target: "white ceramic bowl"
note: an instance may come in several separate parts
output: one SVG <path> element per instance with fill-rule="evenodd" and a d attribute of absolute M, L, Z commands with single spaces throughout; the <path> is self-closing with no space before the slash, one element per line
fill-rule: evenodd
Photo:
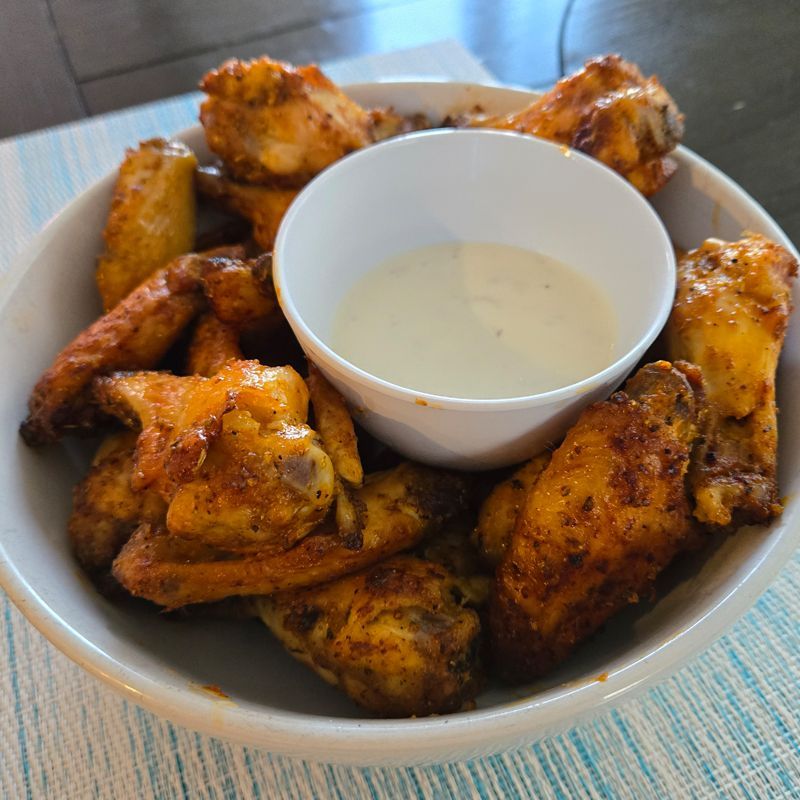
<path fill-rule="evenodd" d="M 69 551 L 65 530 L 72 487 L 86 468 L 88 452 L 72 443 L 39 453 L 27 449 L 16 434 L 30 387 L 58 350 L 100 311 L 92 273 L 115 176 L 110 174 L 68 205 L 31 243 L 7 276 L 0 299 L 0 361 L 5 368 L 0 407 L 0 581 L 20 610 L 60 650 L 130 700 L 189 728 L 281 753 L 322 761 L 356 764 L 410 764 L 455 759 L 501 751 L 574 725 L 582 716 L 608 708 L 662 678 L 711 643 L 756 600 L 800 542 L 800 504 L 791 498 L 783 515 L 768 528 L 742 529 L 707 560 L 696 559 L 672 574 L 671 587 L 654 606 L 631 607 L 546 680 L 533 687 L 510 690 L 493 687 L 480 696 L 475 711 L 428 719 L 370 720 L 339 693 L 290 658 L 259 624 L 212 621 L 171 622 L 154 614 L 108 603 L 84 580 Z M 791 248 L 783 232 L 754 200 L 705 161 L 681 147 L 676 154 L 680 171 L 653 202 L 675 242 L 682 247 L 695 246 L 706 236 L 737 237 L 743 228 L 758 231 Z M 363 105 L 392 104 L 402 112 L 421 110 L 440 116 L 479 104 L 492 113 L 506 113 L 532 100 L 530 93 L 493 87 L 439 83 L 367 84 L 347 89 Z M 800 496 L 800 416 L 792 399 L 800 396 L 800 325 L 792 323 L 779 372 L 781 494 L 793 498 Z M 196 126 L 181 136 L 207 160 L 202 132 Z M 201 689 L 205 684 L 219 685 L 231 698 L 226 701 Z"/>
<path fill-rule="evenodd" d="M 586 405 L 607 395 L 624 379 L 656 337 L 669 316 L 675 289 L 675 253 L 663 224 L 642 195 L 613 171 L 585 155 L 544 141 L 500 130 L 440 130 L 410 134 L 351 154 L 323 172 L 301 192 L 282 221 L 275 246 L 274 275 L 281 306 L 302 347 L 351 404 L 363 426 L 399 452 L 425 463 L 460 469 L 487 469 L 518 463 L 558 441 Z M 328 345 L 338 307 L 355 282 L 381 262 L 403 251 L 450 241 L 494 242 L 543 253 L 565 263 L 605 290 L 619 325 L 614 353 L 603 370 L 556 390 L 524 397 L 496 399 L 467 399 L 437 396 L 399 386 L 367 372 L 343 358 Z"/>

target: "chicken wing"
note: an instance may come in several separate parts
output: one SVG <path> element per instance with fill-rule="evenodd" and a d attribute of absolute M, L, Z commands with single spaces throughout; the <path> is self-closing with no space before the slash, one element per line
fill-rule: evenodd
<path fill-rule="evenodd" d="M 658 573 L 679 553 L 700 541 L 684 485 L 692 445 L 697 435 L 698 400 L 687 376 L 664 361 L 644 366 L 619 393 L 586 409 L 535 483 L 522 508 L 512 540 L 498 571 L 490 606 L 492 653 L 497 670 L 504 679 L 515 682 L 533 679 L 562 661 L 574 647 L 620 609 L 649 592 Z M 699 374 L 689 365 L 685 367 L 689 378 L 699 387 Z"/>
<path fill-rule="evenodd" d="M 241 360 L 243 356 L 239 344 L 239 329 L 235 326 L 222 322 L 213 312 L 207 312 L 200 317 L 192 334 L 187 355 L 186 372 L 190 375 L 210 377 L 217 373 L 229 360 Z"/>
<path fill-rule="evenodd" d="M 73 491 L 73 508 L 68 527 L 69 538 L 78 561 L 90 575 L 97 576 L 108 572 L 114 559 L 128 538 L 143 521 L 157 523 L 165 519 L 166 505 L 154 491 L 134 492 L 131 487 L 136 439 L 135 432 L 124 432 L 108 436 L 99 447 L 89 472 Z"/>
<path fill-rule="evenodd" d="M 254 600 L 263 621 L 292 654 L 331 684 L 338 685 L 354 702 L 383 717 L 406 717 L 458 711 L 473 700 L 482 684 L 479 660 L 480 622 L 477 613 L 466 606 L 458 579 L 440 566 L 408 555 L 397 556 L 358 573 L 313 588 Z"/>
<path fill-rule="evenodd" d="M 143 525 L 128 541 L 114 563 L 113 574 L 129 592 L 169 608 L 177 608 L 188 604 L 214 601 L 235 595 L 268 595 L 280 591 L 316 585 L 359 570 L 416 545 L 427 535 L 434 533 L 449 519 L 465 510 L 468 484 L 461 476 L 406 463 L 390 471 L 371 476 L 356 493 L 364 512 L 363 534 L 359 547 L 354 548 L 341 537 L 330 519 L 290 549 L 282 552 L 232 552 L 174 536 L 162 528 Z"/>
<path fill-rule="evenodd" d="M 119 171 L 107 224 L 104 231 L 105 251 L 98 261 L 96 278 L 105 311 L 109 311 L 143 281 L 174 258 L 192 250 L 195 238 L 196 216 L 193 180 L 197 159 L 190 149 L 181 142 L 162 139 L 154 139 L 140 144 L 136 150 L 128 150 Z"/>
<path fill-rule="evenodd" d="M 223 322 L 243 329 L 279 314 L 276 296 L 272 280 L 272 255 L 266 254 L 256 259 L 250 260 L 222 257 L 208 259 L 204 266 L 202 279 L 204 292 L 217 318 Z"/>
<path fill-rule="evenodd" d="M 298 193 L 297 189 L 274 188 L 261 185 L 238 182 L 228 177 L 217 167 L 202 167 L 197 170 L 196 178 L 197 188 L 199 192 L 215 201 L 227 210 L 243 217 L 253 225 L 252 234 L 255 241 L 264 251 L 272 251 L 280 222 L 291 203 Z"/>
<path fill-rule="evenodd" d="M 230 361 L 211 378 L 142 372 L 99 379 L 94 388 L 102 407 L 128 424 L 141 424 L 133 483 L 135 489 L 153 486 L 169 504 L 166 525 L 171 534 L 234 549 L 285 549 L 303 538 L 325 517 L 332 499 L 334 474 L 330 460 L 321 447 L 315 432 L 305 424 L 309 396 L 303 380 L 292 368 L 270 368 L 251 361 Z"/>
<path fill-rule="evenodd" d="M 696 505 L 695 516 L 704 523 L 716 526 L 765 522 L 781 512 L 777 483 L 777 425 L 775 395 L 776 369 L 792 307 L 791 286 L 798 264 L 788 251 L 757 234 L 733 243 L 711 239 L 679 260 L 678 287 L 674 308 L 667 327 L 670 356 L 694 362 L 702 369 L 709 408 L 703 442 L 693 459 L 689 480 Z"/>
<path fill-rule="evenodd" d="M 201 256 L 190 254 L 176 259 L 166 267 L 160 269 L 111 310 L 83 331 L 59 353 L 52 365 L 40 378 L 30 396 L 28 418 L 21 424 L 20 433 L 29 445 L 40 445 L 57 441 L 67 431 L 93 431 L 98 423 L 98 413 L 91 394 L 92 381 L 98 376 L 117 370 L 148 369 L 157 364 L 203 305 L 200 276 L 203 260 Z"/>
<path fill-rule="evenodd" d="M 681 140 L 683 133 L 683 116 L 656 77 L 645 78 L 637 67 L 615 54 L 587 61 L 582 70 L 560 80 L 552 89 L 526 108 L 505 116 L 468 115 L 456 120 L 456 124 L 514 130 L 572 147 L 600 160 L 628 179 L 645 195 L 653 194 L 664 185 L 674 172 L 675 164 L 667 156 Z"/>
<path fill-rule="evenodd" d="M 233 177 L 244 182 L 300 186 L 335 160 L 371 142 L 371 120 L 368 113 L 345 95 L 314 65 L 297 67 L 264 57 L 248 62 L 232 59 L 204 76 L 199 86 L 208 96 L 201 105 L 200 118 L 204 127 L 209 148 L 220 157 Z"/>
<path fill-rule="evenodd" d="M 482 504 L 473 536 L 476 545 L 484 562 L 492 568 L 497 567 L 502 560 L 512 536 L 520 510 L 534 485 L 550 460 L 551 452 L 545 451 L 520 467 L 511 477 L 497 485 Z"/>

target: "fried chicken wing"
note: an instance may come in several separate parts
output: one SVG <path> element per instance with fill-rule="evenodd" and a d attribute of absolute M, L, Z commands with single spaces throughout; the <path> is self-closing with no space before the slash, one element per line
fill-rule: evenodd
<path fill-rule="evenodd" d="M 192 334 L 187 355 L 186 372 L 190 375 L 210 377 L 217 373 L 228 361 L 244 359 L 239 343 L 239 329 L 235 326 L 222 322 L 213 312 L 207 312 L 200 317 Z"/>
<path fill-rule="evenodd" d="M 618 394 L 585 410 L 527 496 L 507 551 L 497 573 L 490 609 L 492 652 L 497 670 L 504 679 L 517 682 L 533 679 L 562 661 L 574 647 L 620 609 L 650 592 L 656 575 L 679 553 L 700 541 L 684 485 L 691 449 L 697 434 L 698 400 L 687 376 L 664 361 L 644 366 Z M 687 364 L 688 377 L 699 387 L 699 374 Z"/>
<path fill-rule="evenodd" d="M 696 363 L 702 370 L 710 408 L 703 443 L 697 450 L 690 472 L 690 485 L 696 503 L 695 516 L 704 523 L 716 526 L 764 522 L 781 512 L 777 483 L 777 424 L 775 394 L 776 369 L 792 307 L 791 286 L 798 264 L 787 250 L 759 235 L 752 235 L 732 244 L 712 239 L 680 258 L 678 270 L 678 288 L 674 308 L 667 327 L 670 355 Z"/>
<path fill-rule="evenodd" d="M 506 480 L 497 484 L 481 506 L 473 537 L 481 556 L 485 563 L 493 568 L 499 565 L 507 549 L 514 530 L 519 512 L 532 488 L 549 462 L 551 454 L 547 451 L 528 461 Z"/>
<path fill-rule="evenodd" d="M 109 311 L 143 281 L 174 258 L 192 250 L 195 238 L 196 216 L 193 181 L 197 158 L 185 144 L 172 140 L 155 139 L 141 143 L 136 150 L 128 150 L 119 171 L 107 224 L 104 231 L 105 251 L 98 261 L 96 278 L 104 309 Z"/>
<path fill-rule="evenodd" d="M 279 188 L 239 182 L 227 177 L 218 167 L 202 167 L 197 170 L 196 177 L 197 188 L 199 192 L 217 202 L 225 209 L 243 217 L 252 224 L 252 234 L 255 241 L 264 251 L 272 251 L 281 219 L 300 190 Z"/>
<path fill-rule="evenodd" d="M 202 307 L 204 303 L 200 285 L 202 256 L 191 254 L 178 258 L 154 274 L 111 310 L 83 331 L 59 353 L 52 365 L 40 378 L 30 396 L 28 418 L 21 424 L 20 433 L 29 445 L 40 445 L 56 441 L 68 431 L 93 431 L 98 422 L 98 413 L 91 394 L 92 381 L 98 376 L 117 370 L 149 369 L 155 366 Z"/>
<path fill-rule="evenodd" d="M 315 432 L 305 424 L 309 396 L 303 380 L 291 367 L 269 368 L 252 361 L 231 361 L 210 378 L 141 372 L 98 379 L 94 390 L 104 409 L 128 423 L 141 423 L 133 484 L 136 489 L 154 486 L 169 504 L 166 525 L 171 534 L 198 539 L 205 544 L 240 549 L 287 548 L 305 536 L 325 517 L 332 499 L 334 475 L 331 462 L 321 447 Z"/>
<path fill-rule="evenodd" d="M 108 572 L 115 557 L 135 529 L 144 521 L 157 523 L 165 519 L 166 505 L 155 492 L 134 492 L 131 487 L 136 439 L 136 434 L 130 431 L 111 435 L 103 441 L 96 454 L 89 472 L 73 491 L 73 507 L 68 526 L 68 534 L 76 557 L 87 573 L 93 576 Z"/>
<path fill-rule="evenodd" d="M 300 186 L 335 160 L 371 142 L 371 120 L 368 113 L 345 95 L 314 65 L 297 67 L 263 57 L 249 62 L 232 59 L 205 75 L 199 86 L 208 95 L 201 106 L 200 117 L 210 149 L 222 159 L 231 175 L 242 182 Z"/>
<path fill-rule="evenodd" d="M 243 329 L 279 313 L 272 278 L 272 255 L 266 254 L 256 259 L 250 260 L 222 257 L 209 259 L 204 266 L 202 279 L 204 292 L 217 318 L 223 322 Z"/>
<path fill-rule="evenodd" d="M 355 548 L 341 536 L 330 519 L 290 549 L 282 552 L 232 552 L 174 536 L 165 530 L 147 525 L 140 527 L 126 544 L 114 563 L 113 574 L 129 592 L 169 608 L 175 608 L 194 603 L 215 601 L 234 595 L 269 595 L 279 591 L 311 586 L 357 571 L 414 546 L 466 507 L 467 485 L 464 477 L 406 463 L 392 470 L 371 476 L 356 493 L 363 510 L 364 525 L 360 545 Z"/>
<path fill-rule="evenodd" d="M 406 717 L 458 711 L 473 700 L 482 684 L 479 660 L 480 622 L 477 613 L 466 606 L 459 580 L 440 566 L 411 556 L 397 556 L 360 572 L 313 588 L 254 600 L 263 621 L 293 655 L 330 683 L 338 686 L 358 704 L 383 717 Z"/>
<path fill-rule="evenodd" d="M 513 130 L 532 135 L 575 148 L 603 162 L 631 181 L 643 194 L 650 195 L 662 187 L 674 172 L 675 164 L 667 156 L 681 140 L 683 133 L 683 118 L 669 94 L 655 77 L 645 78 L 636 66 L 615 54 L 588 60 L 581 70 L 560 80 L 552 89 L 526 108 L 508 115 L 492 117 L 480 114 L 467 115 L 456 120 L 457 124 Z"/>

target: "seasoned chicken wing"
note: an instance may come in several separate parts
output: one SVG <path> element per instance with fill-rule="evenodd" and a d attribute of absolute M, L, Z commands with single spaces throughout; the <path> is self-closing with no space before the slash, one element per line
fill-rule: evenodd
<path fill-rule="evenodd" d="M 324 519 L 332 500 L 334 477 L 331 461 L 321 447 L 316 433 L 306 423 L 309 395 L 302 379 L 291 367 L 269 368 L 252 361 L 231 361 L 210 378 L 195 376 L 178 377 L 162 373 L 119 374 L 97 380 L 94 390 L 104 409 L 129 424 L 141 425 L 133 484 L 136 490 L 152 485 L 169 504 L 166 525 L 171 534 L 231 549 L 285 549 L 303 538 Z"/>
<path fill-rule="evenodd" d="M 465 606 L 465 594 L 459 587 L 459 579 L 440 566 L 408 555 L 395 557 L 357 573 L 313 588 L 253 600 L 264 622 L 293 655 L 331 684 L 337 685 L 358 704 L 383 717 L 409 717 L 457 711 L 473 701 L 482 683 L 479 656 L 481 627 L 477 612 Z"/>
<path fill-rule="evenodd" d="M 335 160 L 372 141 L 370 114 L 344 95 L 315 65 L 296 67 L 264 57 L 248 62 L 232 59 L 204 76 L 199 86 L 208 96 L 201 105 L 200 116 L 210 149 L 219 156 L 232 176 L 244 182 L 300 186 Z"/>
<path fill-rule="evenodd" d="M 207 312 L 200 317 L 192 334 L 187 355 L 186 373 L 210 378 L 230 360 L 241 360 L 243 356 L 239 344 L 239 330 L 236 326 L 223 322 L 212 312 Z"/>
<path fill-rule="evenodd" d="M 38 445 L 54 442 L 68 431 L 93 431 L 97 424 L 98 414 L 91 393 L 92 379 L 116 370 L 149 369 L 157 364 L 203 305 L 200 277 L 203 260 L 201 256 L 190 254 L 178 258 L 154 274 L 111 310 L 83 331 L 59 353 L 52 365 L 41 377 L 32 391 L 29 401 L 29 414 L 19 430 L 28 445 Z"/>
<path fill-rule="evenodd" d="M 265 251 L 272 251 L 280 223 L 289 206 L 296 196 L 299 190 L 295 189 L 275 188 L 262 185 L 239 182 L 227 177 L 218 167 L 202 167 L 197 170 L 196 179 L 198 191 L 218 203 L 225 209 L 243 217 L 251 223 L 253 239 Z"/>
<path fill-rule="evenodd" d="M 519 512 L 531 490 L 550 460 L 551 452 L 545 451 L 524 464 L 508 479 L 497 484 L 481 506 L 477 524 L 474 531 L 474 540 L 482 558 L 486 564 L 494 568 L 501 562 L 511 540 Z"/>
<path fill-rule="evenodd" d="M 575 148 L 603 162 L 627 178 L 645 195 L 653 194 L 664 185 L 674 172 L 675 164 L 667 156 L 681 140 L 683 133 L 683 118 L 669 94 L 655 77 L 645 78 L 636 66 L 615 54 L 588 60 L 581 70 L 560 80 L 552 89 L 526 108 L 508 115 L 492 117 L 480 114 L 472 114 L 456 120 L 457 124 L 515 130 Z"/>
<path fill-rule="evenodd" d="M 687 376 L 664 361 L 644 366 L 618 394 L 585 410 L 527 496 L 507 551 L 498 570 L 490 606 L 492 653 L 496 669 L 505 680 L 518 681 L 532 680 L 563 660 L 574 647 L 620 609 L 651 591 L 655 577 L 679 553 L 699 541 L 684 483 L 693 442 L 697 436 L 698 400 Z M 696 371 L 689 364 L 685 367 L 692 382 L 700 381 Z"/>
<path fill-rule="evenodd" d="M 164 519 L 167 507 L 158 494 L 150 491 L 134 492 L 131 486 L 136 440 L 135 432 L 124 432 L 108 436 L 99 447 L 89 473 L 73 490 L 73 508 L 68 527 L 69 537 L 77 559 L 90 575 L 97 576 L 110 570 L 112 562 L 128 538 L 143 521 L 158 523 Z"/>
<path fill-rule="evenodd" d="M 232 552 L 175 536 L 163 529 L 145 525 L 136 531 L 114 562 L 113 574 L 130 593 L 170 608 L 201 602 L 211 602 L 235 595 L 268 595 L 280 591 L 316 585 L 367 567 L 401 551 L 415 547 L 425 536 L 434 533 L 449 519 L 465 510 L 468 484 L 461 476 L 406 463 L 392 470 L 371 476 L 355 494 L 363 510 L 364 523 L 361 540 L 356 546 L 341 536 L 330 519 L 291 548 L 282 552 Z"/>
<path fill-rule="evenodd" d="M 198 161 L 190 149 L 181 142 L 161 139 L 142 142 L 136 150 L 128 150 L 119 171 L 107 224 L 104 231 L 105 251 L 98 261 L 97 282 L 105 311 L 109 311 L 143 281 L 174 258 L 193 249 L 196 224 L 195 220 L 194 171 Z"/>
<path fill-rule="evenodd" d="M 243 329 L 279 314 L 276 296 L 272 279 L 272 259 L 270 254 L 266 254 L 256 259 L 250 260 L 222 257 L 208 259 L 204 266 L 202 279 L 204 292 L 217 318 L 223 322 Z"/>
<path fill-rule="evenodd" d="M 751 235 L 733 244 L 711 239 L 679 260 L 678 287 L 674 308 L 667 327 L 670 356 L 691 361 L 702 369 L 709 408 L 704 439 L 693 460 L 689 481 L 696 505 L 695 516 L 708 525 L 723 526 L 767 521 L 781 511 L 777 482 L 777 425 L 775 395 L 776 369 L 792 307 L 791 286 L 798 264 L 787 250 L 759 235 Z"/>

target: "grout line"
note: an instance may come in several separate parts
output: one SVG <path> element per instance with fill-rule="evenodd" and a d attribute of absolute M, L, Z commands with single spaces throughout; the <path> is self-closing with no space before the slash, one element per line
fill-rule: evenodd
<path fill-rule="evenodd" d="M 124 69 L 115 69 L 88 75 L 79 82 L 83 84 L 134 73 L 140 70 L 171 63 L 184 59 L 209 54 L 223 48 L 250 44 L 264 38 L 282 35 L 320 26 L 325 24 L 369 15 L 387 9 L 418 4 L 422 0 L 389 0 L 384 4 L 370 8 L 338 13 L 317 19 L 312 18 L 251 34 L 243 38 L 237 38 L 216 42 L 210 46 L 173 53 L 168 56 L 148 60 Z"/>
<path fill-rule="evenodd" d="M 564 77 L 566 73 L 566 68 L 564 46 L 568 21 L 571 15 L 576 0 L 567 0 L 559 27 L 558 36 L 558 57 L 560 77 Z"/>
<path fill-rule="evenodd" d="M 79 104 L 85 117 L 91 116 L 91 114 L 75 70 L 55 19 L 51 5 L 51 0 L 42 0 L 45 7 L 48 19 L 54 33 L 69 76 L 72 81 L 76 91 Z"/>

